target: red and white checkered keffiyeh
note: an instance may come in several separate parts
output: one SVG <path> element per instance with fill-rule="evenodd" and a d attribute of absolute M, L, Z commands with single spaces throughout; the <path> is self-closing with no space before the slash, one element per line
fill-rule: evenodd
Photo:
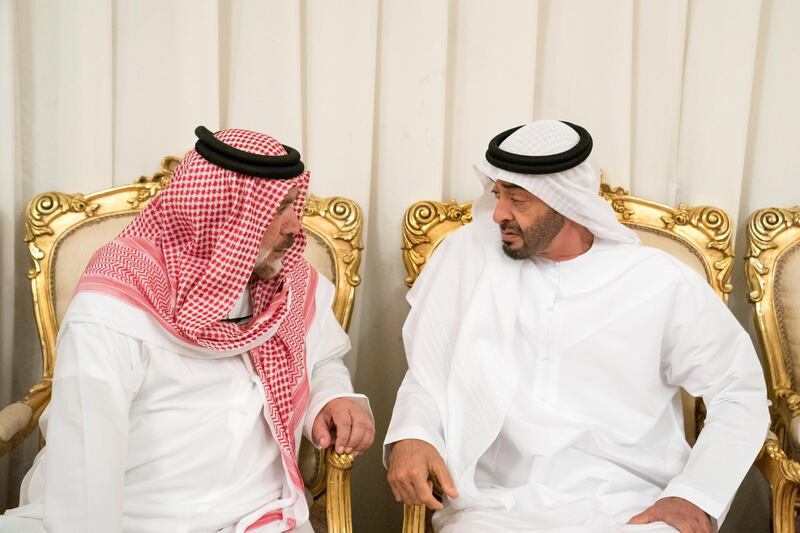
<path fill-rule="evenodd" d="M 279 275 L 267 281 L 251 277 L 263 235 L 292 186 L 300 191 L 293 206 L 300 219 L 310 180 L 308 171 L 292 179 L 276 180 L 249 177 L 214 165 L 192 150 L 175 170 L 168 187 L 155 197 L 115 240 L 94 253 L 76 289 L 111 295 L 143 310 L 181 341 L 216 352 L 236 351 L 251 345 L 250 359 L 264 387 L 269 416 L 288 477 L 302 495 L 303 482 L 296 460 L 295 430 L 301 422 L 309 400 L 304 338 L 314 315 L 314 297 L 317 273 L 302 257 L 306 241 L 302 232 L 296 236 L 293 246 L 285 252 Z M 264 155 L 286 155 L 286 151 L 276 139 L 256 132 L 231 129 L 214 134 L 221 141 L 241 150 Z M 254 317 L 244 326 L 222 321 L 249 284 Z M 257 521 L 255 527 L 280 518 L 294 525 L 289 507 L 281 513 L 273 512 Z M 262 343 L 257 343 L 277 326 L 277 332 Z"/>

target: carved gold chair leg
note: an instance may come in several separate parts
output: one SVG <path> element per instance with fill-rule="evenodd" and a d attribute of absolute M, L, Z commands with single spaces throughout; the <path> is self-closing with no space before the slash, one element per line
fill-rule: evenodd
<path fill-rule="evenodd" d="M 352 533 L 352 528 L 350 480 L 350 470 L 353 466 L 354 458 L 352 454 L 342 454 L 326 451 L 328 464 L 326 501 L 328 529 L 328 533 Z"/>
<path fill-rule="evenodd" d="M 795 533 L 796 513 L 796 505 L 800 483 L 800 464 L 788 458 L 777 440 L 773 438 L 768 438 L 756 460 L 756 466 L 769 483 L 772 494 L 771 502 L 772 508 L 772 532 L 777 533 Z"/>
<path fill-rule="evenodd" d="M 427 509 L 425 505 L 404 505 L 404 510 L 403 533 L 425 533 L 426 525 L 426 513 Z"/>

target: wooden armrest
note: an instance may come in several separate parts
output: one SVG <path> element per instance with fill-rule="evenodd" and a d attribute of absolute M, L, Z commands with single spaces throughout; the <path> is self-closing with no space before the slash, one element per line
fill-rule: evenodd
<path fill-rule="evenodd" d="M 766 440 L 755 462 L 756 466 L 769 483 L 772 494 L 771 498 L 773 529 L 773 533 L 795 533 L 795 507 L 800 486 L 800 464 L 788 458 L 774 434 L 770 434 Z"/>
<path fill-rule="evenodd" d="M 351 489 L 350 478 L 350 471 L 355 460 L 353 454 L 339 454 L 329 449 L 326 453 L 328 465 L 327 480 L 327 500 L 326 505 L 328 528 L 328 533 L 352 533 Z"/>
<path fill-rule="evenodd" d="M 29 390 L 25 398 L 11 404 L 0 410 L 0 457 L 4 456 L 27 437 L 37 426 L 39 417 L 50 397 L 50 383 L 48 381 L 36 385 Z"/>

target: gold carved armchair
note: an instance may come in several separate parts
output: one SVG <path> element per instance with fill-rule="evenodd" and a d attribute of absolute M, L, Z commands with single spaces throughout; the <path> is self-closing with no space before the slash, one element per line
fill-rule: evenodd
<path fill-rule="evenodd" d="M 772 430 L 776 439 L 769 441 L 759 460 L 762 468 L 772 487 L 775 531 L 795 531 L 800 481 L 800 446 L 800 400 L 798 379 L 800 375 L 800 253 L 800 205 L 789 209 L 775 208 L 760 209 L 751 215 L 747 228 L 748 251 L 745 257 L 746 276 L 749 287 L 748 297 L 753 306 L 755 326 L 765 355 L 768 392 L 772 401 Z"/>
<path fill-rule="evenodd" d="M 613 188 L 603 183 L 599 192 L 612 205 L 619 221 L 635 231 L 645 245 L 661 249 L 678 258 L 705 277 L 711 287 L 726 304 L 732 287 L 729 281 L 733 265 L 732 232 L 729 216 L 720 209 L 707 206 L 691 207 L 681 204 L 675 208 L 631 196 L 623 188 Z M 407 274 L 406 285 L 411 286 L 440 242 L 451 232 L 472 220 L 471 203 L 423 201 L 413 204 L 406 212 L 403 227 L 403 258 Z M 705 409 L 701 400 L 681 391 L 684 415 L 684 428 L 687 441 L 692 446 L 703 425 Z M 404 507 L 403 533 L 423 533 L 431 530 L 429 513 L 423 505 Z M 771 444 L 777 445 L 777 441 L 768 441 L 761 453 L 759 461 Z"/>
<path fill-rule="evenodd" d="M 161 170 L 150 176 L 142 176 L 136 183 L 87 195 L 52 192 L 39 195 L 28 204 L 26 238 L 32 263 L 29 273 L 36 321 L 42 347 L 43 373 L 41 382 L 30 388 L 25 398 L 6 407 L 0 413 L 0 456 L 4 455 L 31 434 L 37 427 L 39 417 L 48 402 L 55 359 L 56 338 L 60 321 L 66 311 L 74 288 L 94 251 L 115 237 L 155 195 L 167 186 L 173 169 L 181 161 L 174 156 L 162 159 Z M 301 221 L 308 238 L 305 258 L 336 285 L 333 312 L 342 326 L 348 328 L 353 308 L 355 288 L 360 282 L 359 272 L 362 246 L 362 215 L 357 203 L 342 197 L 321 198 L 310 195 Z M 311 509 L 312 524 L 317 532 L 351 533 L 350 471 L 354 458 L 348 454 L 337 454 L 329 450 L 315 450 L 304 438 L 300 453 L 300 464 L 307 488 L 315 499 Z"/>

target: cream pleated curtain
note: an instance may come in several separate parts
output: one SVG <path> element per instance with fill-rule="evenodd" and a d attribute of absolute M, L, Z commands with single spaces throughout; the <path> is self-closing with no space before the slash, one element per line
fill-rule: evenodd
<path fill-rule="evenodd" d="M 490 136 L 534 118 L 559 118 L 583 125 L 595 136 L 595 157 L 612 184 L 628 187 L 634 194 L 665 203 L 710 204 L 724 208 L 735 221 L 737 258 L 732 306 L 740 320 L 752 331 L 742 274 L 743 225 L 754 208 L 800 204 L 800 136 L 800 2 L 787 0 L 0 0 L 0 339 L 0 405 L 20 397 L 39 374 L 38 349 L 26 276 L 28 265 L 23 212 L 27 201 L 43 191 L 88 192 L 123 184 L 156 170 L 163 154 L 181 154 L 194 142 L 194 126 L 248 128 L 266 132 L 299 149 L 312 172 L 312 190 L 319 195 L 345 195 L 359 202 L 366 216 L 365 256 L 351 336 L 355 347 L 349 359 L 357 388 L 371 396 L 381 439 L 405 365 L 399 332 L 406 312 L 400 229 L 403 211 L 417 199 L 471 199 L 479 190 L 470 163 L 481 157 Z M 387 489 L 378 442 L 354 469 L 354 518 L 357 531 L 397 531 L 401 513 Z M 0 465 L 0 508 L 15 505 L 20 481 L 35 452 L 37 439 L 31 439 Z"/>

